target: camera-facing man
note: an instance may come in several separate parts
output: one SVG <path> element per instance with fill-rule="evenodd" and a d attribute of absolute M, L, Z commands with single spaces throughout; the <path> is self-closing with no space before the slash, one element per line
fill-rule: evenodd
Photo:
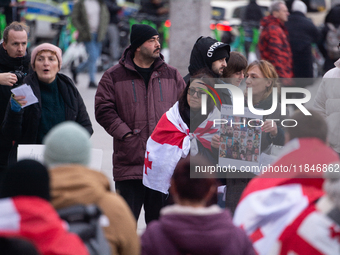
<path fill-rule="evenodd" d="M 5 28 L 3 35 L 3 42 L 0 46 L 0 123 L 2 123 L 10 97 L 13 86 L 18 83 L 18 78 L 16 74 L 20 71 L 23 73 L 28 73 L 30 60 L 30 56 L 27 52 L 28 27 L 22 23 L 17 22 L 13 22 Z M 7 165 L 8 154 L 10 150 L 12 142 L 5 139 L 5 137 L 0 133 L 0 167 Z"/>

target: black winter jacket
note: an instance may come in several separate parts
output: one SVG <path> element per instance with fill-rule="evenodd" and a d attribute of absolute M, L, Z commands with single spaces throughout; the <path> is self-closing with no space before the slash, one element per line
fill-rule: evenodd
<path fill-rule="evenodd" d="M 11 110 L 10 104 L 8 104 L 5 117 L 2 126 L 2 134 L 11 141 L 15 141 L 15 145 L 12 149 L 10 155 L 10 162 L 15 162 L 16 158 L 16 149 L 18 144 L 37 144 L 38 138 L 38 133 L 41 115 L 41 96 L 37 73 L 32 74 L 27 76 L 24 81 L 29 85 L 30 85 L 35 95 L 38 99 L 40 103 L 33 104 L 24 108 L 18 113 Z M 62 96 L 65 104 L 65 121 L 70 120 L 78 123 L 88 130 L 91 135 L 93 132 L 92 125 L 84 103 L 82 97 L 70 78 L 62 74 L 58 73 L 57 76 L 58 89 Z"/>
<path fill-rule="evenodd" d="M 12 72 L 21 69 L 24 73 L 28 73 L 30 60 L 30 56 L 28 53 L 23 57 L 13 58 L 8 55 L 4 48 L 2 44 L 0 44 L 0 73 Z M 11 94 L 11 90 L 13 87 L 0 84 L 0 126 L 4 118 L 8 102 Z M 9 152 L 12 146 L 12 141 L 7 139 L 3 136 L 0 131 L 0 166 L 6 166 Z"/>

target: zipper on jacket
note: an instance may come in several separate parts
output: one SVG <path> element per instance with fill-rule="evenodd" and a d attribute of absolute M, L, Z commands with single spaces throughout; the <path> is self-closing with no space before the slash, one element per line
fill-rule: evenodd
<path fill-rule="evenodd" d="M 158 78 L 160 91 L 161 101 L 163 101 L 162 89 L 161 82 L 160 78 Z"/>
<path fill-rule="evenodd" d="M 134 97 L 134 102 L 137 102 L 136 93 L 135 85 L 134 80 L 132 80 L 132 84 Z"/>

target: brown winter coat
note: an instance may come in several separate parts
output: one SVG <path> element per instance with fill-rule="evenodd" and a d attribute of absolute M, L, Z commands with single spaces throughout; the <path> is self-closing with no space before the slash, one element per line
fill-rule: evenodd
<path fill-rule="evenodd" d="M 118 64 L 114 66 L 105 72 L 99 84 L 95 97 L 95 114 L 97 122 L 114 138 L 113 171 L 114 180 L 119 181 L 135 179 L 142 179 L 142 172 L 147 139 L 151 134 L 160 118 L 178 99 L 185 87 L 185 82 L 177 70 L 164 62 L 162 56 L 155 60 L 153 73 L 151 75 L 147 90 L 142 76 L 135 70 L 131 56 L 130 48 L 127 48 Z M 134 135 L 123 139 L 123 136 L 130 132 Z"/>
<path fill-rule="evenodd" d="M 112 255 L 138 255 L 140 252 L 140 245 L 136 230 L 136 222 L 128 206 L 121 196 L 110 191 L 110 187 L 109 182 L 106 176 L 99 172 L 88 169 L 80 165 L 64 165 L 51 169 L 50 174 L 51 200 L 52 205 L 57 209 L 79 204 L 96 204 L 109 219 L 109 226 L 103 228 L 105 236 L 109 242 Z"/>

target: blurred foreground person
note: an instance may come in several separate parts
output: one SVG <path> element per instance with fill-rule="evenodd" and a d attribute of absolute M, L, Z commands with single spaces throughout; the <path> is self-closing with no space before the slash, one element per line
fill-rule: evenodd
<path fill-rule="evenodd" d="M 327 138 L 327 124 L 316 111 L 309 110 L 312 115 L 305 115 L 301 112 L 297 112 L 289 118 L 296 120 L 298 125 L 294 127 L 288 127 L 285 134 L 286 144 L 284 148 L 285 153 L 271 167 L 263 168 L 263 174 L 251 181 L 244 191 L 234 214 L 234 223 L 244 229 L 252 241 L 257 254 L 337 254 L 337 252 L 326 252 L 329 241 L 322 243 L 320 238 L 320 245 L 314 246 L 310 238 L 289 239 L 290 237 L 301 233 L 298 228 L 300 221 L 323 195 L 322 185 L 324 181 L 322 173 L 327 171 L 330 166 L 334 169 L 339 165 L 338 155 L 326 144 Z M 307 226 L 304 230 L 310 233 L 306 236 L 313 236 L 316 230 Z M 328 239 L 331 234 L 331 228 L 328 233 L 324 233 L 322 241 Z M 281 168 L 291 169 L 291 171 L 274 171 L 269 169 Z"/>
<path fill-rule="evenodd" d="M 27 102 L 25 96 L 21 95 L 12 95 L 10 102 L 7 107 L 5 119 L 2 124 L 2 134 L 12 141 L 16 141 L 12 149 L 9 158 L 10 163 L 16 162 L 18 144 L 42 144 L 43 139 L 50 129 L 54 126 L 64 121 L 69 120 L 75 121 L 84 127 L 91 135 L 93 132 L 92 125 L 83 100 L 79 92 L 70 78 L 63 74 L 59 73 L 62 63 L 62 52 L 60 48 L 48 43 L 43 43 L 32 50 L 31 64 L 34 72 L 25 77 L 24 82 L 31 87 L 34 94 L 39 101 L 24 108 Z"/>
<path fill-rule="evenodd" d="M 79 237 L 75 234 L 67 232 L 65 223 L 60 219 L 57 213 L 50 203 L 49 177 L 47 169 L 40 163 L 33 160 L 22 160 L 12 166 L 4 173 L 3 177 L 0 181 L 0 237 L 18 237 L 27 239 L 35 246 L 42 255 L 87 255 L 89 254 L 84 244 Z"/>
<path fill-rule="evenodd" d="M 4 255 L 40 255 L 40 254 L 34 245 L 30 241 L 26 240 L 23 238 L 10 238 L 0 237 L 0 246 L 1 254 Z"/>
<path fill-rule="evenodd" d="M 215 192 L 217 185 L 216 180 L 208 173 L 202 173 L 202 178 L 190 178 L 190 169 L 195 166 L 209 166 L 202 158 L 188 157 L 179 162 L 174 171 L 171 181 L 170 191 L 174 198 L 175 204 L 162 209 L 160 219 L 150 223 L 141 238 L 142 244 L 142 254 L 148 255 L 159 254 L 193 254 L 197 255 L 206 254 L 219 254 L 238 255 L 255 254 L 250 241 L 246 236 L 243 230 L 234 226 L 229 212 L 220 208 L 216 205 L 207 207 L 207 204 Z"/>
<path fill-rule="evenodd" d="M 68 121 L 55 126 L 47 135 L 44 141 L 45 146 L 44 159 L 50 170 L 51 188 L 51 203 L 57 209 L 68 207 L 73 205 L 82 204 L 87 205 L 94 204 L 98 206 L 109 221 L 107 225 L 103 226 L 103 230 L 106 238 L 109 242 L 112 255 L 138 255 L 140 251 L 139 239 L 136 232 L 136 222 L 128 206 L 122 197 L 117 194 L 110 191 L 110 185 L 106 176 L 99 172 L 92 170 L 87 167 L 90 161 L 91 155 L 91 147 L 90 136 L 86 130 L 77 123 Z"/>

